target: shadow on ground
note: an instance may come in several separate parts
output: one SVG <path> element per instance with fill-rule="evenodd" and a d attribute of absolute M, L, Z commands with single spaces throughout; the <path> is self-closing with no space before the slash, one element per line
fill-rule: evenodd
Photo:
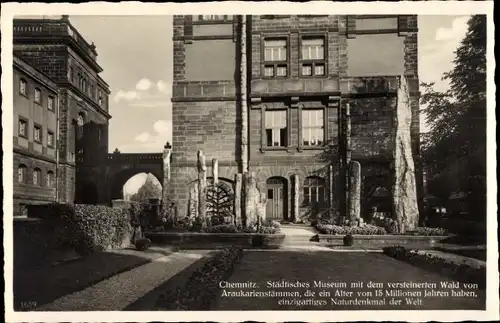
<path fill-rule="evenodd" d="M 65 295 L 82 290 L 103 280 L 147 263 L 164 255 L 153 250 L 147 253 L 124 249 L 122 250 L 95 253 L 85 258 L 73 259 L 70 261 L 54 265 L 47 265 L 42 267 L 32 268 L 18 268 L 14 271 L 13 280 L 14 308 L 17 311 L 26 311 L 51 302 Z"/>

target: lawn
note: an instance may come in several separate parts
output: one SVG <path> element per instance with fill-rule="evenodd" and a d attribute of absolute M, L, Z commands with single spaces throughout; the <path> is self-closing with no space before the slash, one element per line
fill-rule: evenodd
<path fill-rule="evenodd" d="M 315 296 L 303 297 L 219 297 L 214 306 L 214 310 L 365 310 L 446 310 L 458 309 L 463 310 L 469 309 L 485 310 L 485 296 L 484 291 L 476 290 L 478 297 L 473 298 L 432 296 L 422 299 L 422 304 L 416 305 L 392 305 L 388 304 L 392 297 L 386 297 L 387 305 L 331 305 L 329 296 L 320 297 L 319 292 L 323 290 L 329 291 L 332 298 L 349 299 L 366 299 L 366 296 L 357 296 L 357 292 L 363 293 L 370 292 L 374 295 L 379 288 L 368 288 L 367 284 L 371 282 L 381 283 L 406 282 L 419 282 L 438 283 L 449 280 L 437 274 L 431 273 L 394 259 L 380 253 L 369 252 L 313 252 L 281 251 L 277 252 L 255 251 L 245 251 L 242 261 L 235 268 L 234 272 L 229 281 L 231 283 L 256 282 L 258 287 L 244 289 L 244 291 L 297 291 L 302 295 L 308 289 L 315 292 Z M 283 279 L 289 282 L 309 282 L 312 287 L 313 281 L 347 283 L 347 288 L 270 288 L 266 286 L 267 282 L 277 282 Z M 316 301 L 316 305 L 278 304 L 281 298 Z M 336 289 L 354 293 L 334 298 Z M 364 287 L 350 288 L 351 283 L 360 281 L 364 283 Z M 327 300 L 327 305 L 318 305 L 318 300 Z M 236 288 L 226 291 L 237 291 L 241 288 Z M 411 290 L 424 292 L 421 288 Z M 393 297 L 397 299 L 402 299 L 404 304 L 404 297 Z M 399 290 L 407 291 L 411 289 L 404 289 Z"/>

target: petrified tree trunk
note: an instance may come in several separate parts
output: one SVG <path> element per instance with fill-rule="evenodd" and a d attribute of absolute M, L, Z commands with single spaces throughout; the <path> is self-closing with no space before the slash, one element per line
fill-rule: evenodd
<path fill-rule="evenodd" d="M 198 188 L 198 184 L 196 181 L 190 189 L 189 193 L 189 197 L 188 206 L 189 207 L 188 212 L 189 218 L 192 219 L 197 218 L 198 214 Z"/>
<path fill-rule="evenodd" d="M 214 188 L 216 188 L 218 183 L 218 160 L 216 159 L 212 159 L 212 172 L 213 182 Z"/>
<path fill-rule="evenodd" d="M 394 165 L 393 190 L 393 205 L 394 215 L 398 225 L 399 234 L 408 231 L 413 230 L 417 227 L 419 215 L 416 189 L 415 168 L 413 158 L 411 143 L 411 127 L 412 115 L 409 94 L 408 84 L 405 76 L 401 76 L 398 91 L 398 99 L 396 111 L 394 115 L 394 122 L 393 141 L 394 147 L 393 151 Z"/>
<path fill-rule="evenodd" d="M 300 195 L 299 177 L 296 173 L 292 176 L 293 186 L 293 210 L 292 219 L 295 223 L 299 219 L 299 215 L 300 209 L 299 211 L 300 199 L 299 201 Z"/>
<path fill-rule="evenodd" d="M 257 187 L 257 183 L 256 176 L 254 172 L 248 172 L 244 174 L 245 176 L 244 184 L 245 200 L 245 214 L 244 223 L 245 227 L 252 227 L 258 225 L 263 216 L 262 213 L 263 210 L 265 214 L 265 199 Z M 264 206 L 261 205 L 264 204 Z"/>
<path fill-rule="evenodd" d="M 234 216 L 235 214 L 234 222 L 236 226 L 238 226 L 242 225 L 242 213 L 241 215 L 242 207 L 242 180 L 243 178 L 241 173 L 235 175 L 234 198 Z"/>
<path fill-rule="evenodd" d="M 242 168 L 242 172 L 245 173 L 248 171 L 248 117 L 247 94 L 247 48 L 246 44 L 247 42 L 246 21 L 247 17 L 245 15 L 241 15 L 240 32 L 240 51 L 241 55 L 240 60 L 240 86 L 241 118 L 241 150 Z"/>
<path fill-rule="evenodd" d="M 171 166 L 171 162 L 170 164 L 172 150 L 169 145 L 165 145 L 163 155 L 163 171 L 162 194 L 162 208 L 165 212 L 169 206 L 168 187 L 170 182 L 171 176 L 171 172 L 170 168 Z M 167 217 L 168 215 L 167 221 L 173 221 L 173 214 L 167 211 Z"/>
<path fill-rule="evenodd" d="M 358 225 L 360 219 L 360 215 L 361 189 L 361 164 L 357 161 L 351 161 L 349 169 L 349 221 L 351 226 Z"/>
<path fill-rule="evenodd" d="M 198 153 L 198 211 L 198 215 L 201 221 L 205 225 L 210 225 L 209 219 L 207 219 L 206 214 L 206 206 L 207 188 L 206 169 L 205 156 L 201 150 Z"/>

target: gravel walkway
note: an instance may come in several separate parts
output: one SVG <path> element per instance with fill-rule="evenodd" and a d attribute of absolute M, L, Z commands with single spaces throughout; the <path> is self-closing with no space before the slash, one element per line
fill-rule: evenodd
<path fill-rule="evenodd" d="M 170 255 L 158 258 L 149 263 L 112 277 L 76 293 L 70 294 L 58 299 L 53 302 L 35 309 L 37 311 L 117 311 L 122 310 L 135 301 L 196 261 L 207 255 L 210 251 L 204 250 L 186 251 L 178 251 Z"/>

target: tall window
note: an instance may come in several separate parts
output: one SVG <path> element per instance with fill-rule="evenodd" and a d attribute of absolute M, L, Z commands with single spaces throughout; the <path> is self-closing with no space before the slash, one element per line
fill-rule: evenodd
<path fill-rule="evenodd" d="M 309 205 L 320 204 L 325 202 L 325 181 L 319 177 L 314 176 L 310 177 L 306 177 L 303 188 L 304 198 L 304 204 Z"/>
<path fill-rule="evenodd" d="M 77 119 L 77 138 L 80 139 L 83 135 L 84 117 L 82 113 L 79 113 Z"/>
<path fill-rule="evenodd" d="M 34 185 L 38 185 L 40 184 L 41 174 L 41 170 L 39 168 L 35 168 L 33 174 L 33 183 Z"/>
<path fill-rule="evenodd" d="M 288 68 L 287 61 L 287 39 L 274 39 L 270 40 L 264 40 L 264 77 L 286 77 Z"/>
<path fill-rule="evenodd" d="M 46 187 L 51 188 L 53 187 L 54 183 L 54 173 L 52 171 L 48 171 L 46 175 Z"/>
<path fill-rule="evenodd" d="M 324 109 L 308 109 L 306 110 L 302 110 L 302 142 L 303 146 L 320 146 L 324 145 Z"/>
<path fill-rule="evenodd" d="M 47 99 L 47 107 L 49 111 L 54 111 L 54 98 L 51 96 L 50 95 Z"/>
<path fill-rule="evenodd" d="M 26 137 L 27 137 L 27 121 L 22 119 L 19 119 L 19 123 L 18 128 L 19 136 Z"/>
<path fill-rule="evenodd" d="M 42 141 L 42 130 L 40 126 L 36 126 L 35 124 L 34 129 L 34 141 L 41 143 Z"/>
<path fill-rule="evenodd" d="M 27 95 L 27 82 L 23 79 L 21 79 L 19 83 L 19 90 L 20 94 L 25 95 Z"/>
<path fill-rule="evenodd" d="M 265 120 L 266 142 L 267 147 L 287 147 L 287 110 L 273 110 L 271 111 L 265 111 Z"/>
<path fill-rule="evenodd" d="M 50 131 L 48 131 L 47 136 L 47 145 L 50 147 L 54 147 L 54 133 Z"/>
<path fill-rule="evenodd" d="M 18 166 L 18 173 L 17 171 L 18 181 L 19 183 L 23 183 L 25 182 L 26 174 L 26 166 L 23 164 L 22 164 Z"/>
<path fill-rule="evenodd" d="M 41 103 L 41 90 L 37 88 L 36 88 L 34 92 L 35 96 L 34 99 L 36 103 Z"/>
<path fill-rule="evenodd" d="M 325 75 L 325 69 L 326 65 L 325 58 L 325 42 L 324 38 L 320 37 L 318 38 L 303 38 L 302 41 L 301 59 L 302 59 L 301 67 L 302 75 L 305 76 L 321 76 Z"/>

